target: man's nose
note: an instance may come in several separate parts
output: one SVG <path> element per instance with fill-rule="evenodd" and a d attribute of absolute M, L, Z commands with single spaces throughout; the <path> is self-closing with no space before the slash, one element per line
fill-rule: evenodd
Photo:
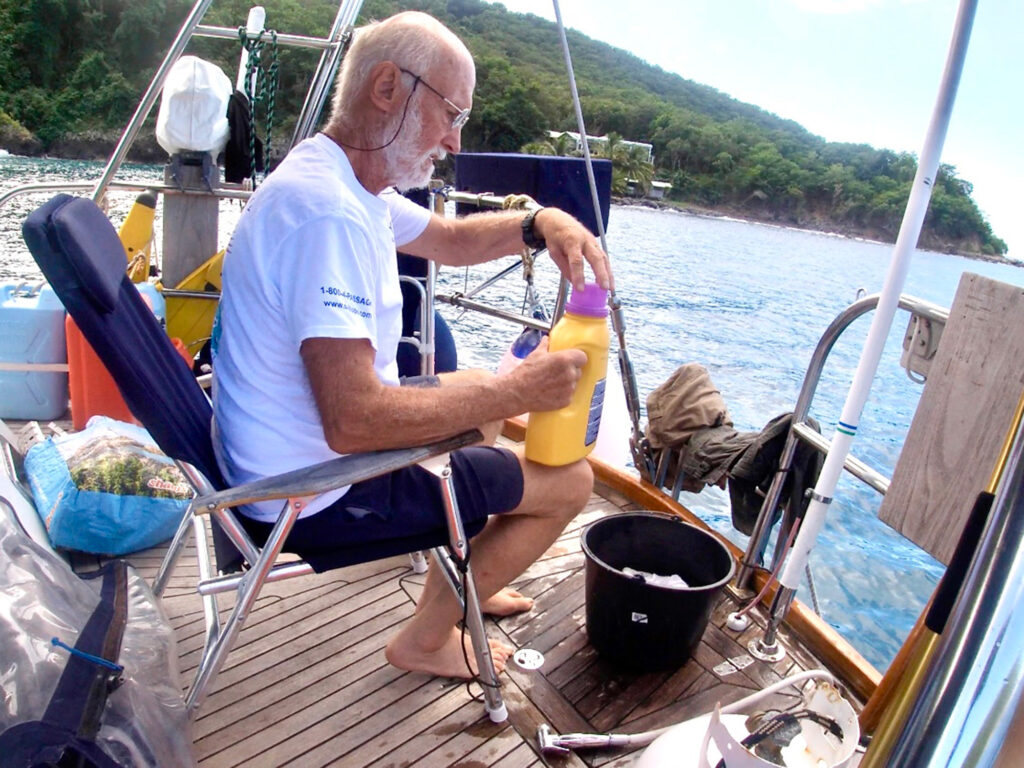
<path fill-rule="evenodd" d="M 458 154 L 461 148 L 461 127 L 457 128 L 451 128 L 447 134 L 443 137 L 442 144 L 443 148 L 450 154 Z"/>

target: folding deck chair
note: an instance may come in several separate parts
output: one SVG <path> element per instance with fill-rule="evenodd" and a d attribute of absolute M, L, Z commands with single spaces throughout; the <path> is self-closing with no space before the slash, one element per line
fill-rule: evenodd
<path fill-rule="evenodd" d="M 191 529 L 195 534 L 200 576 L 197 588 L 204 601 L 206 635 L 203 655 L 185 702 L 194 718 L 265 582 L 314 573 L 312 567 L 303 561 L 276 562 L 290 530 L 307 500 L 323 492 L 364 480 L 476 443 L 483 437 L 477 429 L 421 447 L 346 456 L 308 468 L 230 488 L 217 467 L 211 433 L 212 409 L 203 391 L 125 272 L 125 252 L 111 223 L 91 200 L 60 194 L 32 213 L 23 224 L 23 235 L 37 263 L 70 314 L 114 378 L 133 414 L 142 422 L 161 449 L 177 463 L 196 492 L 152 585 L 160 596 Z M 465 609 L 466 623 L 474 645 L 489 718 L 498 723 L 507 717 L 490 654 L 468 558 L 468 553 L 449 463 L 440 474 L 447 511 L 447 526 L 430 534 L 355 545 L 338 553 L 341 566 L 431 549 Z M 265 545 L 258 547 L 238 522 L 232 507 L 267 499 L 288 500 Z M 235 590 L 235 606 L 222 626 L 214 596 Z M 212 520 L 218 573 L 214 574 L 207 548 L 207 516 Z"/>

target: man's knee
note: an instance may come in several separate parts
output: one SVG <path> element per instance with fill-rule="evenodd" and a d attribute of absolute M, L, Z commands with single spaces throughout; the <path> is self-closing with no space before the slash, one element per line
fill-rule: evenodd
<path fill-rule="evenodd" d="M 593 473 L 589 463 L 585 459 L 560 467 L 547 467 L 528 461 L 524 461 L 524 501 L 530 500 L 529 504 L 535 508 L 533 511 L 563 517 L 566 521 L 570 520 L 583 509 L 589 499 L 593 489 Z"/>
<path fill-rule="evenodd" d="M 589 500 L 593 491 L 594 479 L 592 467 L 585 458 L 564 467 L 566 475 L 564 480 L 577 512 L 581 510 Z"/>

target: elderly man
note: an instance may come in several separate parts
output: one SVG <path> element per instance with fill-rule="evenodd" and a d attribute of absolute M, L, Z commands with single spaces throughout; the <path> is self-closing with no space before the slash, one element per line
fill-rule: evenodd
<path fill-rule="evenodd" d="M 480 371 L 458 372 L 400 387 L 394 362 L 400 333 L 401 298 L 395 264 L 395 248 L 457 267 L 520 251 L 524 240 L 544 240 L 553 259 L 575 286 L 582 286 L 585 260 L 606 288 L 611 279 L 607 258 L 591 234 L 570 215 L 549 207 L 532 216 L 517 212 L 488 213 L 457 220 L 436 217 L 393 191 L 426 185 L 436 160 L 460 150 L 460 134 L 472 103 L 476 71 L 469 51 L 450 30 L 428 15 L 408 11 L 360 30 L 343 63 L 328 125 L 323 132 L 297 146 L 251 198 L 227 250 L 216 342 L 214 402 L 221 466 L 230 481 L 244 482 L 351 453 L 416 445 L 477 427 L 493 438 L 502 419 L 517 413 L 555 409 L 568 404 L 586 356 L 579 349 L 550 353 L 544 345 L 507 376 L 496 377 Z M 555 469 L 526 461 L 521 451 L 478 445 L 452 454 L 456 488 L 472 551 L 478 589 L 485 611 L 502 615 L 528 609 L 532 602 L 505 586 L 541 555 L 588 500 L 593 480 L 586 461 Z M 304 556 L 319 571 L 330 567 L 333 543 L 395 538 L 445 530 L 438 478 L 416 467 L 320 496 L 303 511 L 285 547 Z M 469 677 L 457 627 L 461 609 L 433 568 L 413 617 L 388 644 L 386 658 L 398 668 L 454 677 Z M 276 502 L 248 507 L 242 521 L 257 539 L 264 539 L 281 508 Z M 499 672 L 513 649 L 492 640 L 491 653 Z"/>

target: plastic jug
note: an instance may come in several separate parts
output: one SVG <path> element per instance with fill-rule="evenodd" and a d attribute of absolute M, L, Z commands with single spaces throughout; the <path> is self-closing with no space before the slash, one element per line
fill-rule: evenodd
<path fill-rule="evenodd" d="M 499 362 L 497 373 L 501 375 L 507 373 L 519 365 L 540 343 L 547 331 L 534 328 L 526 327 L 505 352 Z M 531 313 L 533 319 L 548 324 L 548 315 L 541 303 L 534 303 Z"/>
<path fill-rule="evenodd" d="M 56 295 L 49 286 L 30 287 L 22 284 L 8 283 L 0 285 L 0 411 L 0 419 L 49 420 L 63 417 L 68 407 L 68 378 L 63 366 L 67 360 L 65 344 L 64 309 Z"/>
<path fill-rule="evenodd" d="M 588 283 L 582 291 L 574 291 L 567 304 L 565 313 L 550 333 L 549 350 L 553 352 L 573 348 L 583 349 L 588 358 L 569 405 L 559 410 L 531 413 L 526 433 L 525 454 L 528 459 L 551 466 L 562 466 L 584 458 L 592 451 L 597 439 L 604 399 L 609 339 L 607 324 L 607 292 L 595 284 Z"/>

